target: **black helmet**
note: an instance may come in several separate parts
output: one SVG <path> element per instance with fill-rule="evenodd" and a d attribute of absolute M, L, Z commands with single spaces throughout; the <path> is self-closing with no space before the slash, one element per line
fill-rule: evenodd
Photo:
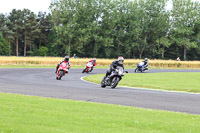
<path fill-rule="evenodd" d="M 66 55 L 64 60 L 67 61 L 69 61 L 69 57 L 70 56 Z"/>

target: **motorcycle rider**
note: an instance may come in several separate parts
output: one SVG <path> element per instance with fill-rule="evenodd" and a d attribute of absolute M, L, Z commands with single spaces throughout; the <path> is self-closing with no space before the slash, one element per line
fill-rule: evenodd
<path fill-rule="evenodd" d="M 145 69 L 143 70 L 148 70 L 148 64 L 149 66 L 148 59 L 149 58 L 145 58 L 142 62 L 144 62 L 144 67 Z"/>
<path fill-rule="evenodd" d="M 93 66 L 93 68 L 92 66 L 90 72 L 93 70 L 94 65 L 95 67 L 96 65 L 96 58 L 94 58 L 91 60 L 87 62 L 92 62 Z"/>
<path fill-rule="evenodd" d="M 67 67 L 68 71 L 71 67 L 71 64 L 69 60 L 69 56 L 67 54 L 64 59 L 58 64 L 56 68 L 56 72 L 54 73 L 57 73 L 58 69 L 60 66 L 60 64 L 64 63 L 63 62 L 67 64 L 68 64 L 68 69 Z"/>
<path fill-rule="evenodd" d="M 112 72 L 113 71 L 118 67 L 116 66 L 120 66 L 123 67 L 124 70 L 124 64 L 123 66 L 124 59 L 121 55 L 120 57 L 119 55 L 118 60 L 113 61 L 111 65 L 110 64 L 110 68 L 111 69 L 107 70 L 106 75 L 106 77 L 110 75 Z"/>

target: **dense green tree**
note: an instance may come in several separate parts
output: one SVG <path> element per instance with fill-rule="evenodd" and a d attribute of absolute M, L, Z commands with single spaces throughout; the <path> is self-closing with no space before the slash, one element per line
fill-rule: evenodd
<path fill-rule="evenodd" d="M 0 32 L 2 32 L 3 37 L 8 40 L 9 44 L 9 49 L 10 47 L 9 54 L 10 55 L 12 54 L 10 53 L 12 48 L 11 46 L 11 42 L 14 42 L 14 39 L 12 29 L 11 31 L 8 27 L 9 23 L 8 19 L 4 14 L 0 14 Z"/>
<path fill-rule="evenodd" d="M 38 27 L 40 31 L 39 34 L 39 44 L 38 48 L 40 48 L 43 44 L 43 46 L 47 45 L 48 41 L 49 43 L 48 38 L 49 34 L 52 27 L 51 19 L 51 15 L 46 13 L 47 12 L 42 13 L 44 12 L 39 12 L 37 18 L 38 23 L 39 27 Z"/>
<path fill-rule="evenodd" d="M 173 17 L 172 22 L 172 31 L 173 35 L 172 38 L 173 40 L 178 46 L 183 47 L 184 54 L 183 55 L 183 59 L 186 60 L 187 58 L 187 50 L 191 49 L 189 48 L 193 48 L 197 47 L 197 43 L 195 40 L 194 41 L 192 36 L 194 33 L 194 25 L 198 17 L 198 15 L 197 4 L 193 2 L 190 0 L 173 0 L 173 4 L 172 17 Z"/>
<path fill-rule="evenodd" d="M 19 39 L 23 38 L 22 37 L 23 27 L 24 29 L 23 24 L 24 17 L 23 15 L 23 11 L 19 10 L 13 9 L 9 16 L 8 15 L 9 22 L 10 20 L 9 29 L 13 31 L 15 40 L 15 42 L 16 56 L 20 55 L 19 54 Z"/>
<path fill-rule="evenodd" d="M 36 48 L 35 40 L 38 39 L 39 39 L 40 35 L 40 31 L 38 21 L 37 23 L 36 15 L 32 13 L 31 13 L 28 19 L 28 23 L 30 24 L 29 27 L 30 31 L 29 29 L 28 35 L 29 37 L 29 41 L 30 51 L 32 51 L 32 47 L 35 46 Z"/>
<path fill-rule="evenodd" d="M 10 51 L 9 44 L 7 40 L 3 38 L 3 36 L 1 32 L 0 33 L 0 55 L 9 55 Z"/>
<path fill-rule="evenodd" d="M 69 55 L 70 56 L 72 42 L 75 37 L 76 33 L 78 29 L 78 24 L 76 20 L 77 10 L 76 11 L 77 5 L 78 3 L 79 5 L 79 1 L 67 0 L 69 1 L 61 0 L 60 1 L 56 1 L 56 2 L 52 4 L 52 19 L 54 22 L 54 27 L 57 34 L 58 43 L 63 49 L 60 50 L 64 51 L 62 52 Z M 68 45 L 65 45 L 66 44 Z"/>
<path fill-rule="evenodd" d="M 24 16 L 23 20 L 24 18 L 23 23 L 24 24 L 23 28 L 24 32 L 23 30 L 24 34 L 23 32 L 24 38 L 24 56 L 26 56 L 27 46 L 28 38 L 30 40 L 29 32 L 31 32 L 31 26 L 32 20 L 30 18 L 32 17 L 33 13 L 31 13 L 31 11 L 27 9 L 24 9 L 23 11 L 24 15 L 22 16 Z"/>
<path fill-rule="evenodd" d="M 168 37 L 163 36 L 163 37 L 158 39 L 157 42 L 159 49 L 161 47 L 162 48 L 161 51 L 162 59 L 164 59 L 165 55 L 164 57 L 165 49 L 166 48 L 168 48 L 171 44 L 171 43 Z"/>
<path fill-rule="evenodd" d="M 138 27 L 138 31 L 140 31 L 138 36 L 136 42 L 138 42 L 136 46 L 139 52 L 139 58 L 141 58 L 145 50 L 148 49 L 148 51 L 153 50 L 154 52 L 156 40 L 161 37 L 166 35 L 166 31 L 168 28 L 168 27 L 164 29 L 165 28 L 163 28 L 166 22 L 168 16 L 167 16 L 165 12 L 166 0 L 152 0 L 148 1 L 144 0 L 138 0 L 136 2 L 138 10 L 137 12 L 138 14 L 137 19 L 138 19 L 137 23 L 140 24 L 136 27 Z"/>

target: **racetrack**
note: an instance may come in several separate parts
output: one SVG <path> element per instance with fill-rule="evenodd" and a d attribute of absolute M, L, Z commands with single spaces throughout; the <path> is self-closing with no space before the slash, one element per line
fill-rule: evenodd
<path fill-rule="evenodd" d="M 104 73 L 106 72 L 106 69 L 95 69 L 92 73 L 88 74 L 81 74 L 82 69 L 70 69 L 69 74 L 63 77 L 60 81 L 55 79 L 55 69 L 39 68 L 11 68 L 7 69 L 3 67 L 0 71 L 0 92 L 13 93 L 45 97 L 56 98 L 68 99 L 81 100 L 95 102 L 114 104 L 139 107 L 172 111 L 189 113 L 192 114 L 200 114 L 200 94 L 185 93 L 177 92 L 160 91 L 154 90 L 139 89 L 120 87 L 115 88 L 117 89 L 111 89 L 110 87 L 102 88 L 96 84 L 86 82 L 81 80 L 81 77 L 93 74 Z M 152 69 L 147 72 L 200 72 L 200 70 L 162 69 Z M 128 71 L 133 73 L 133 69 Z"/>

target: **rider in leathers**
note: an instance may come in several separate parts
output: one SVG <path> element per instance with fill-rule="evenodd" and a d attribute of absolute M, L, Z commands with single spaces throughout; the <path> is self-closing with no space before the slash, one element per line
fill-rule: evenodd
<path fill-rule="evenodd" d="M 118 56 L 118 60 L 112 62 L 111 66 L 110 64 L 110 68 L 111 69 L 107 70 L 106 75 L 106 77 L 110 75 L 112 72 L 113 71 L 118 67 L 116 66 L 120 66 L 123 67 L 124 70 L 124 66 L 123 63 L 124 59 L 121 55 L 119 58 Z"/>
<path fill-rule="evenodd" d="M 149 66 L 148 59 L 149 58 L 145 58 L 142 62 L 144 62 L 144 66 L 145 70 L 148 70 L 148 64 Z"/>
<path fill-rule="evenodd" d="M 65 56 L 65 58 L 58 64 L 56 68 L 56 72 L 54 73 L 57 73 L 58 69 L 60 66 L 60 64 L 64 63 L 63 62 L 67 64 L 68 64 L 68 69 L 67 67 L 68 71 L 71 67 L 71 64 L 69 60 L 69 56 Z"/>
<path fill-rule="evenodd" d="M 93 70 L 94 66 L 96 66 L 96 58 L 94 58 L 91 60 L 87 62 L 92 62 L 93 66 L 93 68 L 92 66 L 90 72 Z"/>

